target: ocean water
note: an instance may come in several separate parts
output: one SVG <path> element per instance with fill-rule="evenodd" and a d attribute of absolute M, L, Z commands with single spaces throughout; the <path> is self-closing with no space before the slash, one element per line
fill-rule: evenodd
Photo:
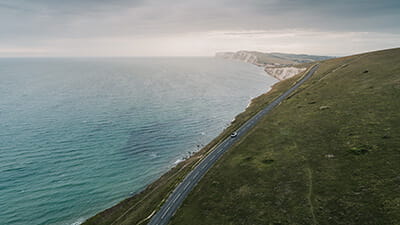
<path fill-rule="evenodd" d="M 40 59 L 0 59 L 0 225 L 52 224 L 72 224 L 83 220 L 141 190 L 173 166 L 176 162 L 210 141 L 222 131 L 236 115 L 245 109 L 251 98 L 267 91 L 276 80 L 266 75 L 262 69 L 248 64 L 211 58 L 79 58 Z"/>

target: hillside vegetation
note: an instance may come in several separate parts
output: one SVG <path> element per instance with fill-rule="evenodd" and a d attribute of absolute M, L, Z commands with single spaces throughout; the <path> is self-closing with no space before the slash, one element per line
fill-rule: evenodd
<path fill-rule="evenodd" d="M 305 63 L 317 61 L 326 60 L 331 58 L 333 57 L 325 56 L 312 55 L 302 54 L 297 54 L 279 53 L 269 53 L 270 55 L 279 58 L 291 60 L 298 63 Z M 268 54 L 268 53 L 264 53 L 264 54 Z"/>
<path fill-rule="evenodd" d="M 333 57 L 302 54 L 298 54 L 278 53 L 270 53 L 254 52 L 250 52 L 252 53 L 256 55 L 257 55 L 258 61 L 260 63 L 267 64 L 271 61 L 277 61 L 278 63 L 281 62 L 281 64 L 296 64 L 307 63 L 311 62 L 324 60 L 332 58 Z"/>
<path fill-rule="evenodd" d="M 400 49 L 388 50 L 329 60 L 322 63 L 314 76 L 289 98 L 261 121 L 254 129 L 226 154 L 206 175 L 186 200 L 173 219 L 170 224 L 178 225 L 195 224 L 327 224 L 356 224 L 365 225 L 400 224 L 400 55 Z"/>

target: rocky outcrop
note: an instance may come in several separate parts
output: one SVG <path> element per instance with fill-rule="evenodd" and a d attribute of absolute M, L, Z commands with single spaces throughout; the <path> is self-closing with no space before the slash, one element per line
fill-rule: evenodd
<path fill-rule="evenodd" d="M 259 66 L 264 67 L 266 72 L 270 75 L 280 80 L 284 80 L 292 77 L 306 70 L 307 69 L 294 66 L 303 63 L 326 59 L 331 57 L 322 56 L 318 56 L 299 54 L 272 53 L 265 53 L 253 51 L 239 51 L 237 52 L 222 52 L 216 53 L 216 57 L 218 58 L 241 61 Z"/>
<path fill-rule="evenodd" d="M 306 68 L 300 68 L 291 66 L 289 67 L 277 67 L 267 66 L 266 68 L 265 66 L 265 71 L 270 75 L 280 80 L 284 80 L 292 77 L 306 70 Z"/>

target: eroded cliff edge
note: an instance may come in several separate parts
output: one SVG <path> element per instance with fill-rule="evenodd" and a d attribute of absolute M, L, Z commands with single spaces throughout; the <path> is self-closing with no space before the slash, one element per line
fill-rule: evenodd
<path fill-rule="evenodd" d="M 263 67 L 266 72 L 270 75 L 280 80 L 284 80 L 292 77 L 297 74 L 307 69 L 298 65 L 306 63 L 310 63 L 315 61 L 319 61 L 328 59 L 333 57 L 325 56 L 321 56 L 301 54 L 272 53 L 265 53 L 253 51 L 240 51 L 236 52 L 220 52 L 216 53 L 216 57 L 224 59 L 241 61 Z"/>

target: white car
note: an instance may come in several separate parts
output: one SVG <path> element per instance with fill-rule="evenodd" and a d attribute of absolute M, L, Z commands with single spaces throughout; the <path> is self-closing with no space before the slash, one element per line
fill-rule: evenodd
<path fill-rule="evenodd" d="M 233 138 L 234 138 L 239 134 L 236 132 L 232 132 L 234 133 L 231 133 L 230 137 Z"/>

